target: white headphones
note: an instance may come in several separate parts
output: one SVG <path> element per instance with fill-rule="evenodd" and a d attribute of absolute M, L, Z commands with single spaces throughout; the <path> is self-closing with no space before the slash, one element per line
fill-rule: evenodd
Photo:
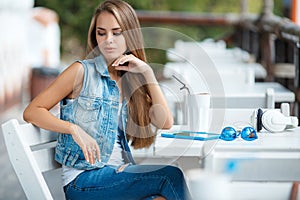
<path fill-rule="evenodd" d="M 272 109 L 270 110 L 262 111 L 262 109 L 257 109 L 259 110 L 255 110 L 251 116 L 250 120 L 253 127 L 259 132 L 263 128 L 268 131 L 271 132 L 281 132 L 285 130 L 286 129 L 294 128 L 298 126 L 298 118 L 294 116 L 285 116 L 284 114 L 277 110 Z"/>

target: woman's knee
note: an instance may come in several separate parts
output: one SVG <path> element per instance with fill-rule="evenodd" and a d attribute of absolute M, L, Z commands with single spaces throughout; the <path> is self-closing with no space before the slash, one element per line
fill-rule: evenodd
<path fill-rule="evenodd" d="M 173 166 L 169 165 L 164 168 L 164 169 L 169 176 L 174 178 L 176 177 L 178 179 L 183 179 L 184 176 L 183 173 L 181 169 L 175 166 Z"/>

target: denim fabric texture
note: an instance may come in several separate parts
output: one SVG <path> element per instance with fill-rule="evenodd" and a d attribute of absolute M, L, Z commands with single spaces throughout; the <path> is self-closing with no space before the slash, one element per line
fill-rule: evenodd
<path fill-rule="evenodd" d="M 81 149 L 69 134 L 59 134 L 58 141 L 56 148 L 55 159 L 60 163 L 66 166 L 87 170 L 103 167 L 109 159 L 112 152 L 118 130 L 122 132 L 122 139 L 121 143 L 124 150 L 128 152 L 130 151 L 128 145 L 125 132 L 126 128 L 127 108 L 125 99 L 121 109 L 121 119 L 118 119 L 118 114 L 120 95 L 116 82 L 110 78 L 106 63 L 102 55 L 101 55 L 93 59 L 78 61 L 84 66 L 84 78 L 82 88 L 78 98 L 71 100 L 65 99 L 60 102 L 61 107 L 60 114 L 60 118 L 78 125 L 89 134 L 96 139 L 100 149 L 101 155 L 101 162 L 96 162 L 93 166 L 85 160 L 83 153 Z M 130 154 L 128 157 L 133 158 Z M 131 162 L 132 160 L 127 161 Z"/>
<path fill-rule="evenodd" d="M 179 168 L 171 166 L 157 165 L 128 165 L 122 172 L 118 172 L 117 168 L 106 166 L 104 168 L 86 171 L 82 173 L 74 180 L 66 186 L 64 188 L 66 196 L 66 200 L 80 200 L 84 199 L 93 200 L 105 199 L 114 200 L 145 200 L 152 199 L 158 196 L 163 196 L 169 200 L 179 200 L 190 199 L 189 194 L 186 190 L 187 188 L 186 184 L 184 180 L 183 174 Z"/>

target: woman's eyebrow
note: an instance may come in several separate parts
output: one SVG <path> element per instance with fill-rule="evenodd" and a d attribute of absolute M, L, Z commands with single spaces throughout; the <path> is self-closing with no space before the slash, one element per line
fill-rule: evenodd
<path fill-rule="evenodd" d="M 115 30 L 121 30 L 121 28 L 119 27 L 114 28 L 110 29 L 114 31 Z M 97 27 L 97 29 L 102 30 L 106 30 L 106 29 L 101 27 Z"/>

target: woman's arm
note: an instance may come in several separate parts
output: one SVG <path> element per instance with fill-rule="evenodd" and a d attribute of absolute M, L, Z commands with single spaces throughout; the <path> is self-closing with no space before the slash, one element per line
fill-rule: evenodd
<path fill-rule="evenodd" d="M 41 128 L 60 133 L 71 134 L 76 143 L 80 146 L 83 151 L 86 160 L 92 164 L 96 163 L 95 162 L 95 157 L 94 153 L 95 153 L 99 161 L 100 159 L 100 151 L 96 141 L 83 130 L 78 126 L 69 122 L 59 119 L 52 114 L 49 110 L 66 97 L 71 98 L 76 98 L 81 90 L 83 80 L 84 72 L 83 65 L 77 62 L 68 67 L 48 88 L 43 91 L 28 105 L 23 114 L 24 120 L 37 126 Z M 88 149 L 95 149 L 96 152 L 90 151 Z"/>
<path fill-rule="evenodd" d="M 166 129 L 170 129 L 173 124 L 173 116 L 166 101 L 161 89 L 158 84 L 152 69 L 148 64 L 134 56 L 135 55 L 129 54 L 131 55 L 124 55 L 119 58 L 111 65 L 114 66 L 116 70 L 121 70 L 128 71 L 134 73 L 142 73 L 145 78 L 146 82 L 149 86 L 151 99 L 152 99 L 152 106 L 149 113 L 152 123 L 159 128 Z M 128 66 L 120 66 L 126 62 L 128 62 Z"/>
<path fill-rule="evenodd" d="M 74 63 L 63 72 L 57 78 L 49 87 L 44 90 L 35 98 L 32 101 L 27 107 L 24 112 L 23 115 L 24 120 L 37 126 L 45 129 L 57 132 L 66 133 L 70 134 L 71 132 L 69 122 L 64 121 L 59 119 L 52 114 L 52 113 L 48 111 L 52 108 L 64 98 L 70 95 L 70 96 L 74 95 L 73 92 L 77 90 L 75 88 L 81 85 L 83 78 L 83 66 L 79 63 Z"/>

